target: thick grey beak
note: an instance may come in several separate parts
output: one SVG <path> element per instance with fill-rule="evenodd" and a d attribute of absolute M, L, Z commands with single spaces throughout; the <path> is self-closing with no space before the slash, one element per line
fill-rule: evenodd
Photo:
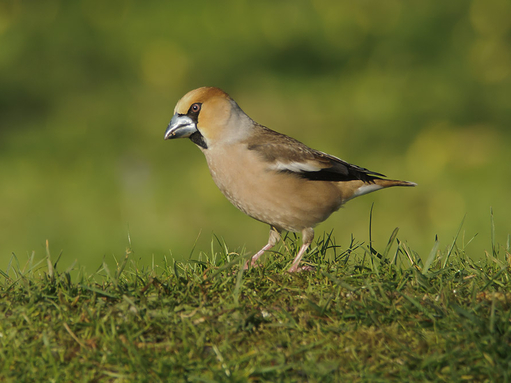
<path fill-rule="evenodd" d="M 190 136 L 197 131 L 196 125 L 192 120 L 192 119 L 185 115 L 180 115 L 176 113 L 172 118 L 165 132 L 164 138 L 165 140 L 169 139 L 178 138 L 185 138 Z"/>

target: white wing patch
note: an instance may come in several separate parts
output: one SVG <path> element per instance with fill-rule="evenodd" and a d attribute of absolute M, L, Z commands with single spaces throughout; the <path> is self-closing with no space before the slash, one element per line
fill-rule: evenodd
<path fill-rule="evenodd" d="M 369 184 L 361 186 L 357 189 L 351 198 L 353 198 L 370 193 L 377 190 L 381 189 L 382 187 L 381 185 L 373 184 Z"/>
<path fill-rule="evenodd" d="M 286 163 L 278 161 L 272 164 L 270 168 L 274 170 L 281 171 L 289 171 L 297 173 L 306 172 L 315 172 L 323 169 L 312 162 L 286 162 Z"/>

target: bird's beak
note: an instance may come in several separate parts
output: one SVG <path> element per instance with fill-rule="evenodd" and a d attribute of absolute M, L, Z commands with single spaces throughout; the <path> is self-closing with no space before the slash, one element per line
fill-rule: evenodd
<path fill-rule="evenodd" d="M 185 138 L 190 136 L 197 131 L 197 127 L 190 117 L 176 113 L 172 118 L 165 132 L 164 138 L 165 140 L 169 139 L 178 138 Z"/>

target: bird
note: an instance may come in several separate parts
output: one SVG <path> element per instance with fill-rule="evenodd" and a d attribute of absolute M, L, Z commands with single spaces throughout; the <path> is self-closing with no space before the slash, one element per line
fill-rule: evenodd
<path fill-rule="evenodd" d="M 268 243 L 244 263 L 244 268 L 259 266 L 258 259 L 279 242 L 283 231 L 302 233 L 302 244 L 289 269 L 289 273 L 315 269 L 309 266 L 300 266 L 300 262 L 314 238 L 314 227 L 325 220 L 345 203 L 354 198 L 377 190 L 395 186 L 417 186 L 414 182 L 386 179 L 384 175 L 347 162 L 337 157 L 311 148 L 291 137 L 267 128 L 251 119 L 226 92 L 216 87 L 200 87 L 185 94 L 176 104 L 173 115 L 164 135 L 164 139 L 188 138 L 203 152 L 213 180 L 225 197 L 238 209 L 249 216 L 270 226 Z"/>

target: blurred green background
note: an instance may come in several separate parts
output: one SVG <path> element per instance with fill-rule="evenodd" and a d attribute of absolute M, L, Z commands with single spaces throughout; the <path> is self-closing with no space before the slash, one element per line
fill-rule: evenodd
<path fill-rule="evenodd" d="M 253 253 L 266 244 L 268 228 L 236 211 L 215 187 L 201 153 L 189 140 L 163 141 L 163 134 L 179 98 L 191 89 L 205 85 L 222 87 L 255 121 L 296 138 L 313 147 L 388 176 L 418 182 L 416 189 L 390 189 L 352 201 L 317 229 L 318 235 L 333 228 L 337 244 L 347 247 L 351 236 L 367 242 L 370 206 L 374 203 L 373 234 L 376 248 L 382 249 L 395 226 L 401 227 L 399 237 L 424 256 L 429 253 L 437 233 L 442 246 L 448 246 L 466 213 L 462 243 L 477 235 L 467 248 L 472 256 L 481 256 L 490 248 L 490 207 L 494 210 L 497 241 L 504 245 L 511 230 L 509 218 L 511 189 L 511 2 L 506 0 L 364 1 L 250 1 L 138 2 L 127 0 L 99 0 L 26 2 L 0 0 L 0 266 L 4 271 L 13 251 L 22 262 L 33 251 L 42 259 L 47 238 L 54 257 L 62 250 L 61 268 L 75 261 L 93 271 L 104 257 L 123 256 L 130 234 L 135 258 L 149 264 L 152 254 L 159 263 L 164 255 L 187 258 L 197 239 L 196 251 L 209 251 L 213 233 L 224 238 L 233 251 L 244 246 Z"/>

